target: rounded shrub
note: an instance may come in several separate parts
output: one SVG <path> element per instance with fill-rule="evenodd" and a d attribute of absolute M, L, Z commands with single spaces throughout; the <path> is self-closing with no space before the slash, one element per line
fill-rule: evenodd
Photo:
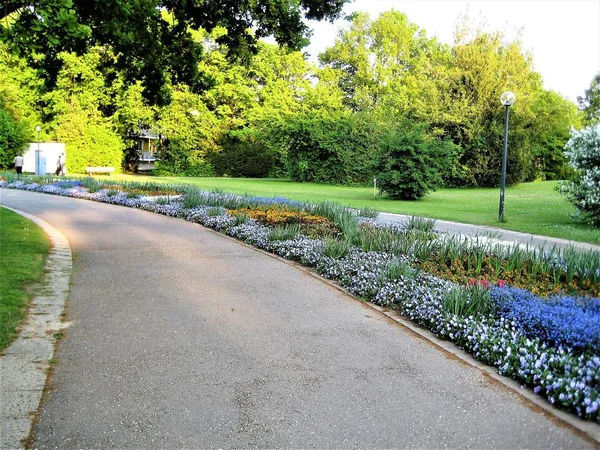
<path fill-rule="evenodd" d="M 393 199 L 410 200 L 417 200 L 434 190 L 442 183 L 442 170 L 446 165 L 454 151 L 454 144 L 448 141 L 428 136 L 423 128 L 412 125 L 407 125 L 394 129 L 383 136 L 380 145 L 380 153 L 376 168 L 377 178 L 380 189 Z"/>
<path fill-rule="evenodd" d="M 565 155 L 571 167 L 575 170 L 575 174 L 570 180 L 563 182 L 560 189 L 575 206 L 580 217 L 596 226 L 600 225 L 600 123 L 585 128 L 581 131 L 573 130 L 570 138 L 565 147 Z"/>

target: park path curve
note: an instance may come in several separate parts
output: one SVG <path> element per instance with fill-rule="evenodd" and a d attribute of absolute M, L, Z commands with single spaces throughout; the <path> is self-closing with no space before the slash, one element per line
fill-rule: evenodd
<path fill-rule="evenodd" d="M 391 448 L 586 448 L 595 446 L 501 386 L 490 382 L 480 371 L 447 356 L 437 348 L 326 283 L 276 259 L 194 224 L 137 210 L 69 198 L 2 189 L 1 203 L 42 218 L 68 237 L 74 256 L 72 284 L 66 312 L 71 325 L 57 352 L 58 363 L 41 407 L 33 438 L 34 448 Z"/>

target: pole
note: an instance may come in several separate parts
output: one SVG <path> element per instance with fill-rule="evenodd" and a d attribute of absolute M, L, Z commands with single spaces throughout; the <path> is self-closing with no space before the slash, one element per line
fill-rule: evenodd
<path fill-rule="evenodd" d="M 374 192 L 374 198 L 376 198 L 377 194 L 377 188 L 376 184 L 377 180 L 378 179 L 374 178 L 374 189 L 373 194 Z"/>
<path fill-rule="evenodd" d="M 36 176 L 37 176 L 41 175 L 40 160 L 40 131 L 38 128 L 37 133 L 37 142 L 36 159 L 36 163 L 35 172 Z"/>
<path fill-rule="evenodd" d="M 506 179 L 507 163 L 508 141 L 508 135 L 509 113 L 509 105 L 506 105 L 505 122 L 504 139 L 504 143 L 502 164 L 501 187 L 500 194 L 499 215 L 498 220 L 502 221 L 504 217 L 504 205 L 505 189 Z"/>

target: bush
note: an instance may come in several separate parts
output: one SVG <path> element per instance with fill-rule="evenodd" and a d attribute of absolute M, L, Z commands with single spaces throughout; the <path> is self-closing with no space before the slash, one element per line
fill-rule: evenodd
<path fill-rule="evenodd" d="M 441 184 L 442 180 L 441 173 L 452 154 L 454 150 L 454 146 L 451 142 L 427 136 L 423 128 L 412 124 L 405 123 L 402 127 L 395 129 L 384 136 L 381 142 L 379 159 L 376 166 L 378 183 L 381 190 L 394 199 L 409 200 L 416 200 L 421 198 Z"/>
<path fill-rule="evenodd" d="M 579 131 L 573 130 L 570 139 L 565 147 L 565 153 L 570 165 L 577 172 L 572 179 L 563 183 L 560 189 L 575 206 L 578 211 L 578 215 L 595 226 L 600 226 L 600 123 Z"/>
<path fill-rule="evenodd" d="M 332 114 L 312 113 L 299 116 L 294 119 L 290 119 L 281 132 L 284 141 L 288 148 L 288 174 L 292 180 L 302 182 L 316 182 L 352 185 L 371 182 L 373 173 L 373 162 L 375 158 L 379 133 L 377 125 L 363 114 L 352 114 L 338 113 Z"/>
<path fill-rule="evenodd" d="M 14 158 L 17 153 L 22 152 L 30 137 L 28 132 L 24 123 L 15 119 L 9 111 L 3 107 L 3 103 L 0 98 L 0 168 L 9 168 L 13 163 Z"/>
<path fill-rule="evenodd" d="M 56 133 L 59 141 L 65 143 L 67 157 L 66 166 L 70 173 L 85 173 L 86 166 L 107 166 L 114 167 L 117 172 L 121 171 L 123 152 L 125 146 L 121 137 L 112 129 L 110 125 L 97 115 L 89 116 L 76 102 L 72 102 L 68 113 L 61 117 Z"/>
<path fill-rule="evenodd" d="M 220 144 L 223 149 L 219 152 L 214 152 L 208 158 L 215 170 L 216 176 L 247 177 L 254 177 L 259 178 L 266 177 L 272 172 L 276 162 L 276 155 L 272 153 L 266 143 L 261 138 L 259 131 L 251 129 L 232 131 L 225 137 L 221 140 Z"/>
<path fill-rule="evenodd" d="M 214 171 L 212 165 L 205 159 L 203 150 L 191 150 L 184 139 L 178 138 L 167 140 L 161 160 L 156 162 L 156 168 L 153 174 L 163 176 L 188 176 L 207 177 L 214 176 Z"/>

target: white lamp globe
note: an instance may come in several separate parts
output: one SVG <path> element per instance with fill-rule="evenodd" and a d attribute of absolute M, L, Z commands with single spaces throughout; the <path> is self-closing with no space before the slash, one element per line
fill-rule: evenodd
<path fill-rule="evenodd" d="M 509 91 L 507 91 L 501 94 L 501 103 L 505 106 L 512 106 L 516 100 L 516 96 L 513 92 Z"/>
<path fill-rule="evenodd" d="M 41 128 L 38 124 L 35 128 L 36 132 L 40 132 L 41 130 Z"/>

